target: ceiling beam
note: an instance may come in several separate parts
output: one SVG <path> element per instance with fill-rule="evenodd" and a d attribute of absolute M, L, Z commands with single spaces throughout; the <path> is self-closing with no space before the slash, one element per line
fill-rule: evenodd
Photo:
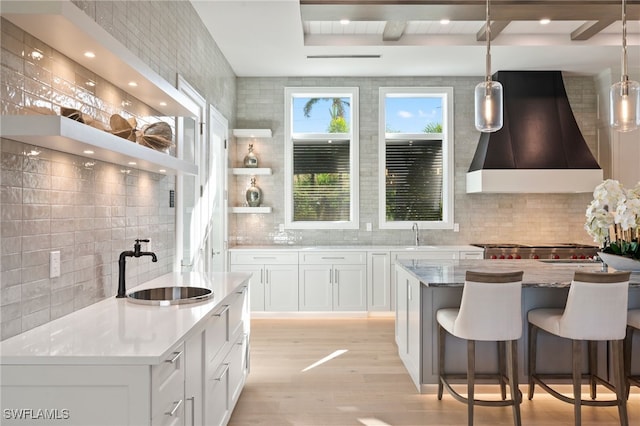
<path fill-rule="evenodd" d="M 593 22 L 586 22 L 579 27 L 571 33 L 571 40 L 575 41 L 582 40 L 587 40 L 589 39 L 609 26 L 616 20 L 614 19 L 606 19 Z"/>
<path fill-rule="evenodd" d="M 406 27 L 407 23 L 406 21 L 397 21 L 388 21 L 386 22 L 382 37 L 383 41 L 398 41 L 402 36 Z"/>
<path fill-rule="evenodd" d="M 493 21 L 491 24 L 491 42 L 508 26 L 511 21 Z M 486 41 L 486 25 L 485 23 L 476 35 L 476 41 Z"/>

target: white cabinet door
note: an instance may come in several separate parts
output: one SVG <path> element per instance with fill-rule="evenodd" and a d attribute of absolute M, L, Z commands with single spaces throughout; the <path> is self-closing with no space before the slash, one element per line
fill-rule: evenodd
<path fill-rule="evenodd" d="M 390 269 L 391 263 L 390 256 L 390 252 L 369 252 L 367 256 L 367 307 L 368 311 L 387 311 L 391 310 L 391 278 Z"/>
<path fill-rule="evenodd" d="M 299 309 L 302 311 L 329 311 L 333 310 L 333 293 L 332 289 L 333 277 L 331 265 L 299 265 Z"/>
<path fill-rule="evenodd" d="M 229 269 L 233 272 L 240 272 L 253 273 L 249 281 L 250 295 L 250 307 L 251 311 L 265 311 L 265 269 L 263 265 L 244 265 L 246 264 L 238 265 L 232 264 Z"/>
<path fill-rule="evenodd" d="M 299 302 L 298 291 L 298 264 L 294 265 L 266 265 L 264 269 L 265 273 L 264 300 L 264 310 L 269 311 L 297 311 Z"/>
<path fill-rule="evenodd" d="M 333 265 L 333 310 L 338 311 L 366 311 L 366 265 Z"/>
<path fill-rule="evenodd" d="M 395 269 L 396 295 L 396 342 L 398 346 L 398 350 L 401 355 L 407 352 L 408 311 L 408 275 L 401 269 Z"/>

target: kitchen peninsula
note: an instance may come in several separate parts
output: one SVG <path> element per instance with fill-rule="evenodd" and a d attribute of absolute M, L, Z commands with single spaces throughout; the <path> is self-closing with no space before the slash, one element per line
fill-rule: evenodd
<path fill-rule="evenodd" d="M 127 299 L 112 297 L 0 342 L 1 389 L 4 424 L 32 425 L 34 420 L 52 419 L 63 425 L 113 425 L 226 424 L 241 393 L 248 373 L 249 363 L 250 326 L 248 320 L 248 273 L 215 273 L 208 277 L 195 273 L 170 273 L 144 283 L 130 291 L 171 286 L 203 287 L 213 291 L 213 296 L 207 301 L 166 306 L 135 303 Z"/>
<path fill-rule="evenodd" d="M 423 393 L 433 392 L 438 382 L 437 331 L 436 313 L 438 309 L 459 306 L 467 270 L 490 272 L 524 271 L 522 296 L 523 334 L 518 343 L 518 359 L 520 382 L 526 381 L 526 343 L 527 339 L 526 314 L 529 310 L 541 307 L 560 308 L 564 306 L 571 281 L 576 270 L 595 272 L 601 270 L 601 263 L 549 262 L 530 260 L 409 260 L 396 260 L 395 279 L 397 285 L 396 336 L 400 356 L 418 390 Z M 548 335 L 540 335 L 539 345 L 554 344 L 554 351 L 540 351 L 539 362 L 545 372 L 570 371 L 570 365 L 566 365 L 558 360 L 570 360 L 571 347 Z M 466 367 L 466 350 L 462 341 L 448 335 L 447 347 L 453 348 L 448 353 L 446 369 L 463 373 Z M 476 362 L 480 371 L 495 371 L 495 346 L 488 342 L 478 342 Z M 630 280 L 629 299 L 629 308 L 640 308 L 640 273 L 633 273 Z M 598 350 L 598 368 L 603 372 L 606 368 L 606 348 L 603 344 Z M 637 362 L 632 366 L 635 371 L 640 367 Z M 636 338 L 633 345 L 640 345 L 640 339 Z"/>

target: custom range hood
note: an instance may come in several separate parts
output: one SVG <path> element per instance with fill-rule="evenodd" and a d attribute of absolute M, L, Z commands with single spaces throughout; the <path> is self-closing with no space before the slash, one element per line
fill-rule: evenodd
<path fill-rule="evenodd" d="M 603 179 L 603 172 L 587 145 L 579 129 L 569 103 L 560 71 L 500 71 L 494 74 L 493 79 L 501 82 L 504 88 L 504 124 L 502 129 L 493 133 L 482 133 L 472 162 L 467 175 L 467 193 L 566 193 L 591 192 Z"/>

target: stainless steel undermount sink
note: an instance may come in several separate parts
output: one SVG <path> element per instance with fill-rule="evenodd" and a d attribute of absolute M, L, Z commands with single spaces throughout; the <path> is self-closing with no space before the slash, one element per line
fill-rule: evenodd
<path fill-rule="evenodd" d="M 209 289 L 201 287 L 179 286 L 173 286 L 169 287 L 159 287 L 135 291 L 127 295 L 127 300 L 136 303 L 163 306 L 201 302 L 208 299 L 213 296 L 213 291 Z"/>

